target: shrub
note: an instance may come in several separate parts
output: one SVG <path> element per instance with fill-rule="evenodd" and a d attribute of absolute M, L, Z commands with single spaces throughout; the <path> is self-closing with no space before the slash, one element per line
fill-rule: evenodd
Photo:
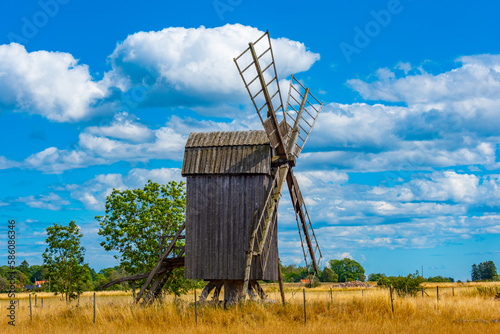
<path fill-rule="evenodd" d="M 378 280 L 377 285 L 383 287 L 388 287 L 392 286 L 395 290 L 398 296 L 404 296 L 408 295 L 415 296 L 421 289 L 421 283 L 425 280 L 417 274 L 410 274 L 407 276 L 400 276 L 382 277 Z"/>

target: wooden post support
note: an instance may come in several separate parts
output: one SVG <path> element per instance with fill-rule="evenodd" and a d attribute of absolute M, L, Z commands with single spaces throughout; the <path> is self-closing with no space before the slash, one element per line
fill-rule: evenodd
<path fill-rule="evenodd" d="M 424 288 L 421 288 L 422 299 L 423 297 L 424 299 Z"/>
<path fill-rule="evenodd" d="M 35 293 L 35 308 L 37 308 L 37 296 Z"/>
<path fill-rule="evenodd" d="M 303 288 L 303 294 L 304 310 L 304 319 L 306 325 L 307 323 L 307 318 L 306 303 L 306 299 L 305 288 Z"/>
<path fill-rule="evenodd" d="M 455 297 L 454 288 L 453 286 L 452 288 L 452 293 L 453 297 Z"/>
<path fill-rule="evenodd" d="M 33 318 L 32 320 L 32 307 L 31 292 L 29 295 L 29 300 L 30 316 L 30 321 L 32 325 L 33 320 L 32 322 Z"/>
<path fill-rule="evenodd" d="M 195 320 L 197 326 L 198 323 L 198 315 L 197 300 L 197 296 L 196 287 L 194 290 L 194 295 L 195 311 Z"/>
<path fill-rule="evenodd" d="M 330 288 L 330 298 L 332 305 L 333 303 L 333 290 L 334 289 Z"/>
<path fill-rule="evenodd" d="M 390 294 L 391 304 L 392 314 L 394 317 L 394 311 L 393 296 L 393 288 L 391 285 L 390 290 Z"/>
<path fill-rule="evenodd" d="M 80 295 L 78 295 L 78 307 L 80 304 Z"/>
<path fill-rule="evenodd" d="M 43 296 L 41 299 L 41 307 L 43 310 Z"/>
<path fill-rule="evenodd" d="M 436 286 L 437 292 L 437 302 L 439 302 L 439 286 Z"/>
<path fill-rule="evenodd" d="M 95 325 L 96 321 L 96 294 L 94 291 L 93 298 L 93 322 Z"/>
<path fill-rule="evenodd" d="M 283 286 L 281 268 L 281 263 L 279 257 L 278 259 L 278 282 L 280 290 L 281 300 L 282 298 L 282 303 L 284 306 L 286 301 L 285 299 L 284 286 Z"/>

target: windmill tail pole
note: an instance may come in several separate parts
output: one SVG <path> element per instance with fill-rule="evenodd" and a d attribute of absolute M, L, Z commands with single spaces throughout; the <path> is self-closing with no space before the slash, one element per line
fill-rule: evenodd
<path fill-rule="evenodd" d="M 249 283 L 250 274 L 251 270 L 251 264 L 253 257 L 254 249 L 254 244 L 257 233 L 258 227 L 260 220 L 256 220 L 257 213 L 257 209 L 254 213 L 254 219 L 253 217 L 254 222 L 253 231 L 250 239 L 248 251 L 246 260 L 245 271 L 244 281 L 242 293 L 243 295 L 239 297 L 243 300 L 246 300 Z"/>

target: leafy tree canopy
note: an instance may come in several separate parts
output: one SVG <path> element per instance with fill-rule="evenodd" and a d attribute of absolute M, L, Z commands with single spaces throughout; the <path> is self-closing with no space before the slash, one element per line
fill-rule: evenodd
<path fill-rule="evenodd" d="M 160 254 L 160 246 L 167 247 L 168 242 L 164 245 L 160 245 L 160 236 L 171 236 L 175 234 L 185 221 L 186 196 L 185 189 L 185 183 L 172 181 L 165 185 L 160 185 L 149 180 L 143 189 L 121 190 L 114 189 L 106 200 L 106 211 L 104 216 L 95 216 L 101 227 L 98 233 L 106 238 L 101 244 L 105 250 L 119 252 L 115 256 L 120 262 L 120 267 L 128 273 L 135 274 L 148 272 L 156 265 Z M 183 268 L 178 268 L 172 276 L 173 281 L 166 283 L 167 291 L 177 294 L 187 290 L 189 284 L 183 278 Z M 181 239 L 175 246 L 181 246 L 185 243 Z M 174 250 L 174 254 L 179 254 L 179 250 Z"/>
<path fill-rule="evenodd" d="M 321 271 L 320 280 L 322 282 L 338 282 L 338 275 L 330 268 L 326 267 Z"/>
<path fill-rule="evenodd" d="M 347 258 L 342 259 L 344 260 L 330 260 L 329 263 L 331 268 L 338 276 L 338 281 L 341 282 L 353 281 L 357 280 L 360 281 L 364 281 L 366 277 L 365 278 L 364 272 L 365 274 L 364 268 L 357 261 Z"/>

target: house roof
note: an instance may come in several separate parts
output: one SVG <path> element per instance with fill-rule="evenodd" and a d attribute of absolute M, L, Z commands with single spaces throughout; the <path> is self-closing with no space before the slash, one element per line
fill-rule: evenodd
<path fill-rule="evenodd" d="M 191 133 L 189 137 L 186 145 L 182 171 L 183 176 L 206 174 L 264 174 L 271 175 L 271 148 L 269 140 L 264 131 L 236 131 L 232 132 Z"/>

